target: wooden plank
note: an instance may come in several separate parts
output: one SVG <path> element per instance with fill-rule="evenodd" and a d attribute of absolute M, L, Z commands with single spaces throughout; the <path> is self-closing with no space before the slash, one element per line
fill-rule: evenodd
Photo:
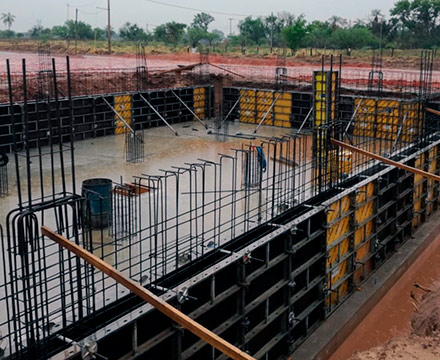
<path fill-rule="evenodd" d="M 429 108 L 426 108 L 426 111 L 430 112 L 437 115 L 440 115 L 440 111 Z"/>
<path fill-rule="evenodd" d="M 42 226 L 41 230 L 43 235 L 46 236 L 103 272 L 152 305 L 158 310 L 163 313 L 171 319 L 182 326 L 226 355 L 235 360 L 256 360 L 247 354 L 190 318 L 168 303 L 146 289 L 138 283 L 126 277 L 113 267 L 83 248 L 70 241 L 61 235 L 57 234 L 46 226 Z"/>
<path fill-rule="evenodd" d="M 183 71 L 187 71 L 192 70 L 196 67 L 204 64 L 200 63 L 196 63 L 198 64 L 193 64 L 176 68 L 169 70 L 163 71 L 159 73 L 160 75 L 170 73 L 179 73 L 179 74 Z"/>
<path fill-rule="evenodd" d="M 436 181 L 440 181 L 440 176 L 409 166 L 392 160 L 373 153 L 367 151 L 348 144 L 334 139 L 332 137 L 331 142 L 336 145 L 354 152 L 356 152 L 366 156 L 382 162 L 396 167 L 422 176 L 426 178 L 432 179 Z"/>

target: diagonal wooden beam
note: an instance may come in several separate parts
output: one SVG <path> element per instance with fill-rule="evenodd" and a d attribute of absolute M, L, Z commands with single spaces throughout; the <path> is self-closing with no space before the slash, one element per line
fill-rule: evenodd
<path fill-rule="evenodd" d="M 43 235 L 46 236 L 103 272 L 152 305 L 158 310 L 163 313 L 171 319 L 185 328 L 232 359 L 237 360 L 255 360 L 254 358 L 223 339 L 211 331 L 201 325 L 159 297 L 152 293 L 136 282 L 125 276 L 113 267 L 88 251 L 72 242 L 43 225 L 41 229 Z"/>
<path fill-rule="evenodd" d="M 440 115 L 440 111 L 429 108 L 426 108 L 426 111 L 430 112 L 437 115 Z"/>
<path fill-rule="evenodd" d="M 426 178 L 432 179 L 440 182 L 440 176 L 415 168 L 381 156 L 359 148 L 337 140 L 333 139 L 330 139 L 332 143 L 338 146 L 366 156 L 387 164 L 391 165 L 396 167 L 422 176 Z"/>

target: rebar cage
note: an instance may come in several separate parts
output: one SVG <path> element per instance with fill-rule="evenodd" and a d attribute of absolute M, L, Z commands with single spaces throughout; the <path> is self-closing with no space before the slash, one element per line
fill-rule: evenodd
<path fill-rule="evenodd" d="M 391 100 L 357 96 L 352 98 L 352 111 L 344 112 L 340 95 L 341 71 L 322 67 L 315 73 L 311 133 L 296 132 L 280 137 L 259 137 L 212 159 L 199 159 L 152 174 L 138 174 L 128 183 L 113 184 L 111 194 L 106 197 L 97 197 L 98 227 L 91 221 L 93 209 L 89 195 L 78 191 L 75 174 L 73 103 L 69 62 L 66 67 L 66 93 L 67 117 L 62 120 L 57 70 L 52 60 L 50 90 L 37 103 L 54 117 L 47 123 L 49 134 L 40 132 L 34 144 L 29 141 L 28 97 L 26 63 L 22 63 L 23 107 L 23 122 L 17 120 L 14 87 L 9 71 L 9 111 L 13 133 L 13 152 L 18 184 L 18 206 L 7 215 L 5 230 L 0 227 L 4 274 L 0 287 L 0 330 L 8 346 L 4 351 L 7 357 L 39 359 L 55 354 L 138 306 L 140 302 L 118 284 L 42 236 L 39 227 L 44 224 L 98 256 L 124 274 L 159 294 L 165 291 L 157 285 L 162 278 L 202 259 L 209 254 L 228 252 L 227 247 L 254 229 L 264 229 L 263 235 L 280 225 L 278 220 L 301 206 L 312 207 L 334 193 L 377 171 L 382 165 L 366 157 L 346 152 L 331 143 L 331 138 L 347 141 L 358 147 L 396 159 L 417 152 L 438 135 L 438 123 L 433 116 L 425 118 L 425 105 L 429 98 L 429 70 L 418 98 Z M 266 120 L 291 122 L 277 116 L 285 106 L 284 89 L 278 89 L 279 95 L 254 93 L 255 104 L 252 115 L 247 114 L 249 90 L 234 92 L 234 102 L 240 109 L 232 116 L 257 125 Z M 126 161 L 137 162 L 143 159 L 143 132 L 138 129 L 126 132 Z M 209 117 L 211 107 L 206 108 L 203 102 L 197 115 Z M 199 102 L 209 91 L 199 91 L 191 101 Z M 47 120 L 37 117 L 37 127 Z M 17 132 L 24 134 L 23 139 L 17 139 Z M 141 101 L 139 93 L 135 93 L 136 101 Z M 142 111 L 131 116 L 143 117 Z M 224 108 L 228 115 L 232 105 Z M 50 174 L 49 179 L 43 176 L 43 172 Z M 110 203 L 111 211 L 104 213 Z"/>

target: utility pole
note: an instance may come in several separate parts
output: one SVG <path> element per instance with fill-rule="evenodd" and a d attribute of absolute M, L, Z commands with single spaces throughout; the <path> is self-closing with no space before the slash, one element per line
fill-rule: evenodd
<path fill-rule="evenodd" d="M 75 20 L 75 54 L 77 54 L 77 48 L 78 32 L 78 10 L 76 7 Z"/>
<path fill-rule="evenodd" d="M 107 8 L 105 8 L 97 7 L 97 9 L 105 10 L 107 11 L 108 19 L 107 31 L 108 45 L 108 51 L 111 55 L 111 31 L 110 14 L 110 0 L 106 0 L 108 1 L 108 5 Z"/>
<path fill-rule="evenodd" d="M 108 51 L 110 55 L 111 53 L 111 32 L 110 15 L 110 0 L 108 0 L 108 27 L 107 31 L 108 41 Z"/>
<path fill-rule="evenodd" d="M 70 16 L 69 12 L 70 14 L 69 4 L 68 2 L 67 5 L 67 21 L 69 21 L 69 14 Z"/>
<path fill-rule="evenodd" d="M 273 35 L 274 21 L 273 12 L 271 12 L 271 27 L 270 44 L 270 54 L 272 54 L 273 48 Z"/>
<path fill-rule="evenodd" d="M 232 22 L 233 18 L 229 18 L 230 24 L 230 37 L 232 34 Z"/>

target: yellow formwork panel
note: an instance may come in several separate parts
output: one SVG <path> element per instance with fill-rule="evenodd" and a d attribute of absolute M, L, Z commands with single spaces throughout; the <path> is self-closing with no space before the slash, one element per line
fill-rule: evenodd
<path fill-rule="evenodd" d="M 355 98 L 354 101 L 354 109 L 358 109 L 354 119 L 354 127 L 353 134 L 356 136 L 361 136 L 374 137 L 375 112 L 376 103 L 374 99 L 367 99 Z"/>
<path fill-rule="evenodd" d="M 329 173 L 331 181 L 336 181 L 346 175 L 350 174 L 352 170 L 352 152 L 347 150 L 340 151 L 334 150 L 329 151 L 329 156 L 327 164 L 327 173 Z"/>
<path fill-rule="evenodd" d="M 315 87 L 314 86 L 315 95 L 314 93 L 315 102 L 314 100 L 315 112 L 315 126 L 319 126 L 325 123 L 327 114 L 326 113 L 326 97 L 328 92 L 327 85 L 327 76 L 328 76 L 326 72 L 315 72 L 314 77 L 314 81 Z M 336 91 L 337 75 L 334 71 L 332 74 L 331 89 L 331 97 L 330 101 L 331 111 L 330 116 L 333 121 L 336 117 Z"/>
<path fill-rule="evenodd" d="M 350 205 L 351 201 L 349 196 L 346 196 L 341 199 L 334 202 L 334 203 L 330 204 L 327 214 L 327 224 L 334 222 L 337 219 L 343 215 L 345 215 L 350 209 Z"/>
<path fill-rule="evenodd" d="M 349 214 L 351 201 L 349 196 L 346 196 L 331 204 L 327 213 L 327 224 L 331 224 L 327 231 L 327 241 L 328 255 L 326 263 L 326 266 L 328 270 L 328 287 L 333 289 L 333 286 L 348 273 L 348 260 L 340 261 L 350 250 L 350 239 L 348 236 L 350 229 L 350 218 Z M 337 299 L 336 293 L 333 293 L 327 297 L 327 303 L 330 305 L 334 303 Z M 347 235 L 345 239 L 343 235 Z"/>
<path fill-rule="evenodd" d="M 407 142 L 412 142 L 418 137 L 421 132 L 423 124 L 423 112 L 421 107 L 416 103 L 414 104 L 403 104 L 402 108 L 403 118 L 406 114 L 406 120 L 402 127 L 401 136 L 402 141 Z"/>
<path fill-rule="evenodd" d="M 314 93 L 315 102 L 314 100 L 315 112 L 315 127 L 318 127 L 326 122 L 326 96 L 327 88 L 326 90 L 327 84 L 326 85 L 327 78 L 326 73 L 320 72 L 315 72 L 314 77 L 314 84 L 315 84 L 314 88 L 315 94 Z"/>
<path fill-rule="evenodd" d="M 273 92 L 269 91 L 257 91 L 256 98 L 257 121 L 257 123 L 261 123 L 260 122 L 266 114 L 270 108 L 273 103 L 274 100 L 274 96 Z M 273 125 L 272 113 L 273 109 L 272 110 L 269 114 L 268 113 L 263 123 L 265 125 Z"/>
<path fill-rule="evenodd" d="M 117 112 L 128 125 L 132 124 L 131 123 L 131 118 L 132 114 L 131 109 L 131 95 L 124 95 L 120 96 L 114 96 L 114 107 Z M 126 133 L 130 131 L 119 117 L 119 116 L 115 114 L 115 134 L 119 134 Z"/>
<path fill-rule="evenodd" d="M 240 122 L 251 123 L 255 123 L 255 112 L 256 108 L 255 99 L 255 91 L 251 90 L 241 89 L 240 92 Z"/>
<path fill-rule="evenodd" d="M 400 122 L 401 121 L 399 108 L 400 108 L 399 101 L 393 100 L 377 100 L 376 103 L 377 118 L 376 116 L 377 127 L 376 138 L 380 139 L 389 140 L 395 140 L 397 135 Z"/>
<path fill-rule="evenodd" d="M 291 126 L 290 120 L 292 101 L 292 94 L 283 92 L 276 102 L 274 108 L 274 125 L 277 126 L 290 128 Z M 276 93 L 274 98 L 278 97 L 279 93 Z"/>
<path fill-rule="evenodd" d="M 414 177 L 414 181 L 413 204 L 413 212 L 414 216 L 412 222 L 412 227 L 417 227 L 420 225 L 422 218 L 420 212 L 422 208 L 423 199 L 421 197 L 423 193 L 423 179 L 424 179 L 421 175 L 415 174 Z M 416 159 L 414 167 L 420 169 L 424 169 L 425 158 L 425 154 L 420 154 Z"/>
<path fill-rule="evenodd" d="M 330 245 L 335 241 L 341 238 L 341 236 L 342 236 L 349 231 L 350 220 L 348 216 L 347 216 L 342 219 L 331 226 L 327 231 L 327 245 Z"/>
<path fill-rule="evenodd" d="M 340 265 L 335 266 L 329 274 L 329 284 L 330 284 L 329 288 L 333 288 L 331 286 L 335 284 L 343 277 L 347 274 L 348 266 L 348 262 L 349 261 L 345 260 L 344 261 L 339 264 Z"/>
<path fill-rule="evenodd" d="M 362 203 L 366 201 L 367 199 L 371 198 L 374 194 L 374 184 L 375 183 L 371 182 L 370 183 L 366 185 L 361 187 L 357 193 L 355 199 L 356 203 Z"/>
<path fill-rule="evenodd" d="M 193 96 L 194 108 L 194 112 L 200 119 L 204 119 L 205 117 L 206 94 L 206 89 L 202 87 L 198 88 L 195 88 L 194 91 Z"/>
<path fill-rule="evenodd" d="M 332 291 L 329 296 L 327 296 L 326 300 L 326 304 L 330 306 L 335 304 L 340 299 L 348 292 L 348 279 L 342 282 L 337 289 L 331 287 L 330 283 L 334 284 L 342 278 L 347 272 L 348 265 L 346 260 L 333 270 L 329 277 L 327 282 L 329 287 Z"/>
<path fill-rule="evenodd" d="M 354 238 L 354 242 L 355 246 L 357 246 L 363 242 L 371 235 L 373 227 L 373 220 L 370 220 L 364 225 L 360 227 L 355 231 Z"/>
<path fill-rule="evenodd" d="M 330 249 L 329 252 L 327 260 L 327 268 L 331 268 L 333 264 L 338 263 L 341 257 L 345 255 L 348 251 L 349 249 L 350 239 L 347 237 L 339 243 L 339 246 L 335 246 Z M 332 284 L 334 283 L 333 281 Z"/>
<path fill-rule="evenodd" d="M 371 241 L 369 238 L 373 231 L 374 220 L 370 218 L 374 215 L 374 203 L 373 199 L 374 193 L 374 183 L 371 182 L 360 188 L 355 197 L 355 202 L 358 207 L 355 211 L 355 225 L 357 229 L 354 234 L 355 260 L 357 264 L 353 279 L 355 283 L 359 283 L 367 273 L 369 273 L 372 269 L 370 257 L 371 253 Z"/>
<path fill-rule="evenodd" d="M 373 215 L 373 211 L 374 207 L 373 201 L 370 201 L 356 209 L 355 214 L 355 222 L 356 224 L 360 224 Z"/>
<path fill-rule="evenodd" d="M 430 215 L 433 211 L 435 194 L 434 191 L 436 183 L 433 179 L 427 179 L 427 195 L 426 202 L 427 200 L 426 211 L 427 215 Z M 437 169 L 437 151 L 438 151 L 437 147 L 434 147 L 429 150 L 428 155 L 428 172 L 433 173 L 435 173 Z"/>

